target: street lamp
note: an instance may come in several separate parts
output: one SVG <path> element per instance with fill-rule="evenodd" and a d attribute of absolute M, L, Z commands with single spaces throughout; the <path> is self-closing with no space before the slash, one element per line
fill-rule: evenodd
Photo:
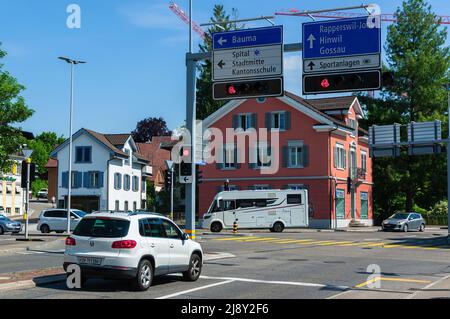
<path fill-rule="evenodd" d="M 69 130 L 69 162 L 68 179 L 68 183 L 67 218 L 67 233 L 70 234 L 70 219 L 71 203 L 72 169 L 72 129 L 73 107 L 73 97 L 74 75 L 74 66 L 78 64 L 83 64 L 87 62 L 75 60 L 65 57 L 57 57 L 60 59 L 70 64 L 71 65 L 70 82 L 70 107 Z"/>
<path fill-rule="evenodd" d="M 28 240 L 28 229 L 29 219 L 28 215 L 29 211 L 29 202 L 30 182 L 30 178 L 31 156 L 33 152 L 33 150 L 25 148 L 21 150 L 23 151 L 22 152 L 25 157 L 27 164 L 27 168 L 26 189 L 26 193 L 25 220 L 25 240 Z"/>

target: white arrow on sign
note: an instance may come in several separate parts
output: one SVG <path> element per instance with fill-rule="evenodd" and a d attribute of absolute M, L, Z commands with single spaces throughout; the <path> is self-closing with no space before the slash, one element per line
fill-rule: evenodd
<path fill-rule="evenodd" d="M 218 42 L 222 47 L 224 43 L 227 43 L 227 39 L 225 39 L 222 37 L 220 37 L 218 41 Z"/>
<path fill-rule="evenodd" d="M 312 33 L 308 38 L 307 41 L 311 42 L 310 43 L 310 49 L 313 49 L 314 45 L 314 42 L 316 39 L 313 35 Z"/>

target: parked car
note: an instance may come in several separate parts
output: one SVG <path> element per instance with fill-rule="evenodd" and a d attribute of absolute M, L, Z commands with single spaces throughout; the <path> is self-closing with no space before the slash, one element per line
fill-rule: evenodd
<path fill-rule="evenodd" d="M 47 199 L 48 197 L 48 189 L 46 188 L 42 188 L 37 194 L 37 199 Z"/>
<path fill-rule="evenodd" d="M 39 217 L 39 221 L 37 226 L 37 230 L 41 231 L 41 233 L 49 233 L 53 231 L 58 233 L 62 233 L 67 230 L 67 209 L 49 209 L 42 211 Z M 71 231 L 73 231 L 76 227 L 80 221 L 87 213 L 81 210 L 71 209 Z"/>
<path fill-rule="evenodd" d="M 390 217 L 382 222 L 382 231 L 391 230 L 397 230 L 407 232 L 410 230 L 418 230 L 422 232 L 425 230 L 426 223 L 421 214 L 413 212 L 407 213 L 401 212 L 397 212 Z"/>
<path fill-rule="evenodd" d="M 22 225 L 19 221 L 14 221 L 2 214 L 0 214 L 0 235 L 2 235 L 8 232 L 15 233 L 13 234 L 18 233 L 22 231 Z"/>
<path fill-rule="evenodd" d="M 67 271 L 68 265 L 77 264 L 81 270 L 81 282 L 83 283 L 91 277 L 98 277 L 108 279 L 128 279 L 138 291 L 143 291 L 149 289 L 155 276 L 165 275 L 171 273 L 182 273 L 185 281 L 196 281 L 201 273 L 203 262 L 203 252 L 200 244 L 192 240 L 171 220 L 158 214 L 146 213 L 128 213 L 120 212 L 114 213 L 107 212 L 87 215 L 80 222 L 71 236 L 66 239 L 66 245 L 63 268 Z"/>

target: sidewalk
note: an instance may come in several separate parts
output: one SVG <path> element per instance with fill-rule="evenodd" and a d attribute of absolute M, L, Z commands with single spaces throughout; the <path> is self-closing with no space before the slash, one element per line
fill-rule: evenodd
<path fill-rule="evenodd" d="M 450 276 L 447 276 L 429 285 L 421 290 L 416 292 L 407 299 L 450 299 Z"/>

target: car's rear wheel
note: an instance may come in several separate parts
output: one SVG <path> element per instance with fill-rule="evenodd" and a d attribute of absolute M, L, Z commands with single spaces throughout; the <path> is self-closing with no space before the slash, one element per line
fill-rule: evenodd
<path fill-rule="evenodd" d="M 216 233 L 221 232 L 223 228 L 221 223 L 217 222 L 213 222 L 210 227 L 211 232 L 215 232 Z"/>
<path fill-rule="evenodd" d="M 277 222 L 273 225 L 272 229 L 274 233 L 275 232 L 278 233 L 283 231 L 284 230 L 284 226 L 283 223 L 279 222 Z"/>
<path fill-rule="evenodd" d="M 202 266 L 201 258 L 197 254 L 193 254 L 191 257 L 188 271 L 184 272 L 183 273 L 183 278 L 185 281 L 189 281 L 194 282 L 192 281 L 197 281 L 201 274 Z"/>
<path fill-rule="evenodd" d="M 0 225 L 0 235 L 3 235 L 4 234 L 4 230 Z"/>
<path fill-rule="evenodd" d="M 425 228 L 425 224 L 421 224 L 419 230 L 420 232 L 424 232 Z"/>
<path fill-rule="evenodd" d="M 403 232 L 408 232 L 409 229 L 407 224 L 405 224 L 403 228 Z"/>
<path fill-rule="evenodd" d="M 46 233 L 44 234 L 49 233 L 50 233 L 50 229 L 48 225 L 44 224 L 43 226 L 42 224 L 40 228 L 41 232 L 42 233 Z"/>
<path fill-rule="evenodd" d="M 145 291 L 149 289 L 152 283 L 153 277 L 153 269 L 152 265 L 150 261 L 144 259 L 139 263 L 137 275 L 135 279 L 134 280 L 135 288 L 139 291 Z"/>

